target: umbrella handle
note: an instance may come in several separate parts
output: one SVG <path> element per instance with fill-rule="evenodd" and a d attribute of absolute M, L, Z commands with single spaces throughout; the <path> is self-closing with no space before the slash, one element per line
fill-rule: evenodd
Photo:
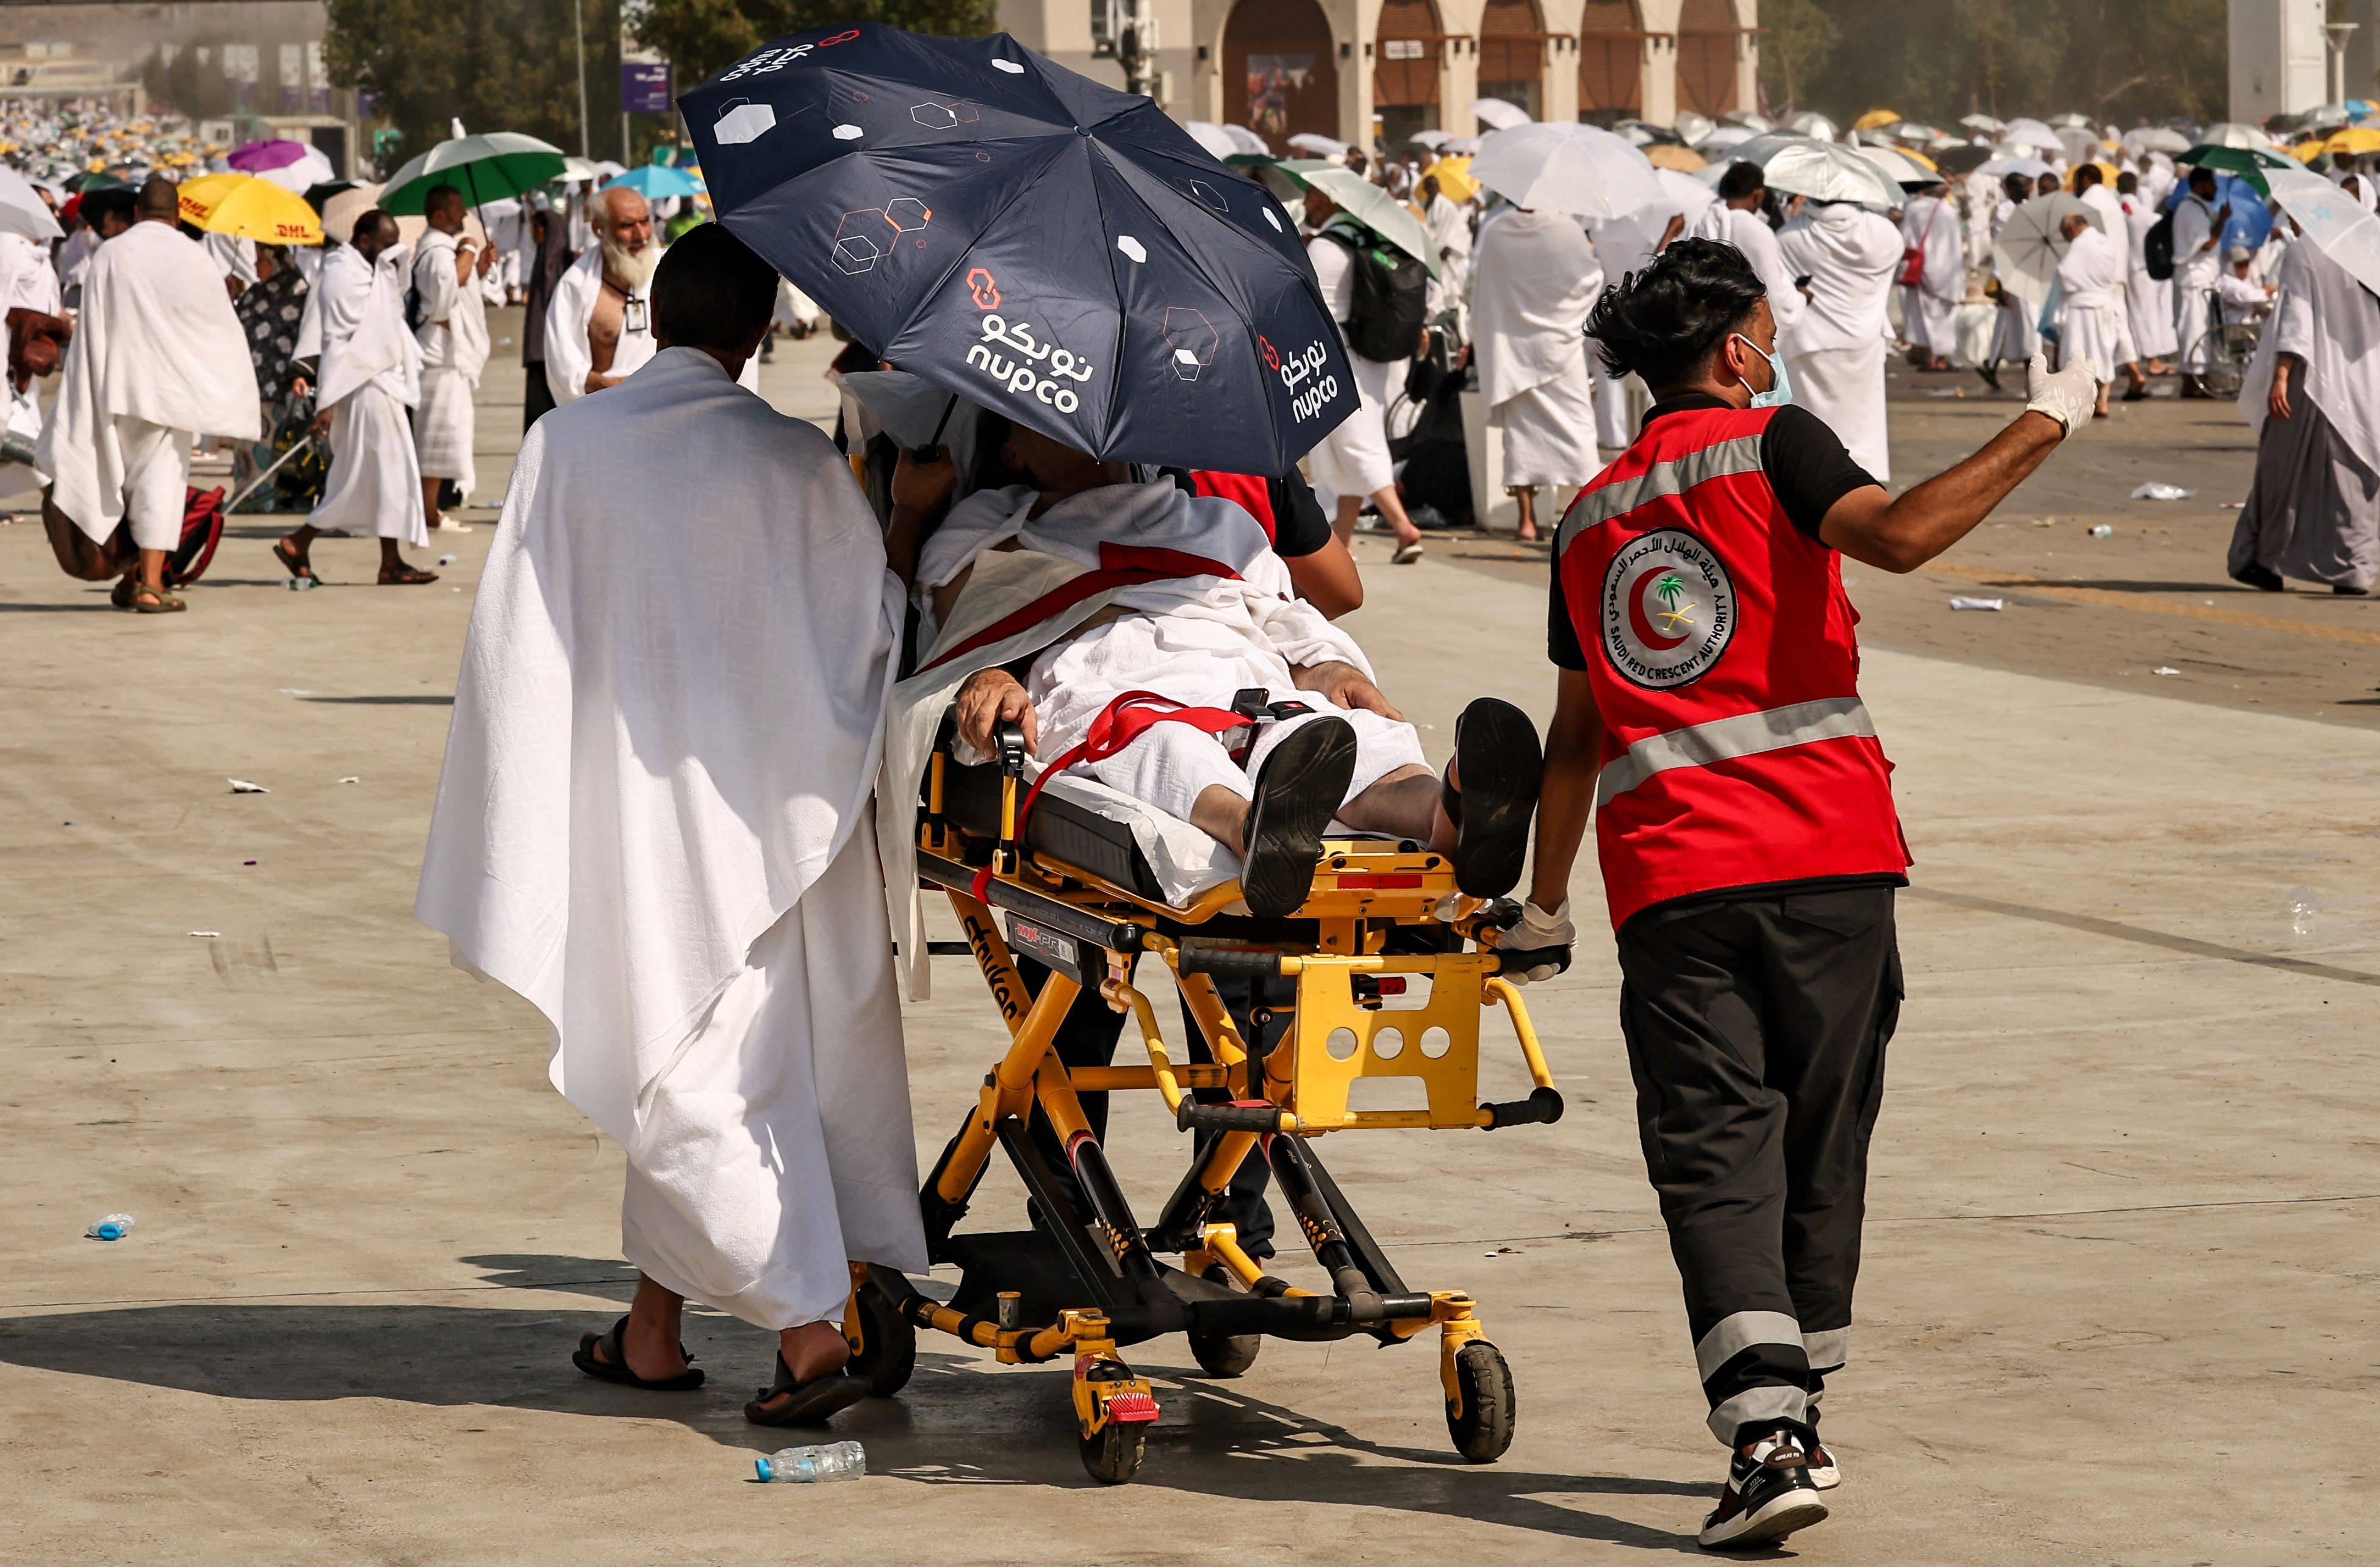
<path fill-rule="evenodd" d="M 225 512 L 227 516 L 243 502 L 257 491 L 288 460 L 313 444 L 314 438 L 310 433 L 285 452 L 237 495 L 225 504 Z"/>
<path fill-rule="evenodd" d="M 935 461 L 941 446 L 941 438 L 959 399 L 954 394 L 950 396 L 930 439 L 921 446 L 911 448 L 908 455 L 913 461 L 922 464 Z"/>

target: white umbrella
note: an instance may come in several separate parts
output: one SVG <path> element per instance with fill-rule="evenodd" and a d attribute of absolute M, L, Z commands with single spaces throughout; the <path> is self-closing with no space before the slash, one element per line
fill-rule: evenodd
<path fill-rule="evenodd" d="M 2341 102 L 2321 104 L 2304 114 L 2302 117 L 2307 127 L 2320 128 L 2336 128 L 2347 125 L 2352 117 L 2351 112 Z"/>
<path fill-rule="evenodd" d="M 1664 200 L 1663 188 L 1644 152 L 1622 138 L 1595 127 L 1572 123 L 1532 124 L 1499 131 L 1487 138 L 1469 169 L 1470 176 L 1520 207 L 1558 211 L 1583 217 L 1609 219 L 1654 206 Z"/>
<path fill-rule="evenodd" d="M 1677 135 L 1691 144 L 1707 136 L 1718 122 L 1691 110 L 1679 110 L 1674 117 L 1672 128 Z"/>
<path fill-rule="evenodd" d="M 33 187 L 14 170 L 0 164 L 0 233 L 18 235 L 41 242 L 63 237 L 63 229 Z"/>
<path fill-rule="evenodd" d="M 2086 115 L 2073 111 L 2050 117 L 2047 123 L 2051 128 L 2090 128 L 2094 122 Z"/>
<path fill-rule="evenodd" d="M 2022 174 L 2033 180 L 2054 172 L 2047 164 L 2036 158 L 2025 157 L 2001 156 L 1990 160 L 1979 166 L 1977 172 L 1993 178 L 2000 178 L 2010 173 Z"/>
<path fill-rule="evenodd" d="M 1480 151 L 1482 143 L 1480 139 L 1475 137 L 1457 137 L 1449 139 L 1439 149 L 1441 154 L 1449 156 L 1466 156 L 1475 155 Z"/>
<path fill-rule="evenodd" d="M 1674 204 L 1685 218 L 1690 227 L 1699 213 L 1717 202 L 1714 182 L 1706 183 L 1699 177 L 1700 173 L 1687 174 L 1671 169 L 1656 168 L 1655 173 L 1668 201 Z M 1726 164 L 1716 165 L 1723 174 Z"/>
<path fill-rule="evenodd" d="M 1773 122 L 1757 113 L 1746 110 L 1729 111 L 1720 116 L 1722 123 L 1740 127 L 1757 134 L 1766 133 L 1778 128 Z"/>
<path fill-rule="evenodd" d="M 2271 148 L 2274 144 L 2273 140 L 2258 128 L 2237 122 L 2218 122 L 2208 127 L 2199 139 L 2199 144 L 2214 145 L 2239 148 Z"/>
<path fill-rule="evenodd" d="M 2095 161 L 2101 157 L 2104 150 L 2095 132 L 2085 128 L 2065 128 L 2058 131 L 2062 152 L 2070 163 Z"/>
<path fill-rule="evenodd" d="M 2105 221 L 2096 208 L 2068 192 L 2056 192 L 2020 203 L 2003 225 L 1992 252 L 1995 272 L 2007 283 L 2012 277 L 2023 279 L 2039 290 L 2037 294 L 2020 286 L 2020 296 L 2029 298 L 2046 298 L 2057 267 L 2070 245 L 2060 231 L 2066 217 L 2079 213 L 2104 232 Z"/>
<path fill-rule="evenodd" d="M 1764 169 L 1768 187 L 1779 192 L 1803 195 L 1817 201 L 1846 201 L 1888 209 L 1902 205 L 1906 194 L 1879 168 L 1851 147 L 1783 133 L 1774 133 L 1745 143 L 1731 152 L 1733 160 L 1755 163 Z"/>
<path fill-rule="evenodd" d="M 1958 123 L 1962 127 L 1989 135 L 1996 135 L 2004 131 L 2007 128 L 2006 123 L 1987 115 L 1978 113 L 1963 116 Z"/>
<path fill-rule="evenodd" d="M 1483 97 L 1474 100 L 1471 108 L 1474 116 L 1491 130 L 1501 130 L 1533 123 L 1532 117 L 1526 111 L 1500 98 Z"/>
<path fill-rule="evenodd" d="M 1219 161 L 1238 154 L 1240 148 L 1220 125 L 1201 120 L 1184 121 L 1184 128 L 1192 139 Z"/>
<path fill-rule="evenodd" d="M 1792 132 L 1823 140 L 1835 140 L 1840 139 L 1840 128 L 1829 117 L 1815 112 L 1803 112 L 1793 116 L 1786 128 Z"/>
<path fill-rule="evenodd" d="M 318 147 L 309 146 L 303 155 L 295 162 L 278 168 L 255 172 L 257 176 L 301 196 L 315 185 L 332 182 L 338 176 L 328 156 Z"/>
<path fill-rule="evenodd" d="M 2177 153 L 2187 151 L 2192 144 L 2188 137 L 2169 127 L 2137 128 L 2124 134 L 2120 141 L 2125 151 L 2136 156 L 2148 152 Z"/>
<path fill-rule="evenodd" d="M 2271 195 L 2322 250 L 2368 288 L 2380 292 L 2380 221 L 2327 179 L 2310 171 L 2293 168 L 2271 168 L 2261 171 Z"/>
<path fill-rule="evenodd" d="M 1864 146 L 1854 149 L 1859 155 L 1882 170 L 1895 182 L 1902 185 L 1940 183 L 1944 178 L 1942 175 L 1921 164 L 1905 153 L 1891 148 Z"/>
<path fill-rule="evenodd" d="M 2044 127 L 2027 127 L 2012 124 L 2003 135 L 1998 144 L 2003 151 L 2019 154 L 2033 152 L 2044 152 L 2063 157 L 2065 153 L 2064 144 L 2057 134 Z"/>
<path fill-rule="evenodd" d="M 1695 144 L 1696 150 L 1707 155 L 1717 155 L 1753 139 L 1755 133 L 1741 127 L 1729 126 L 1714 130 Z"/>
<path fill-rule="evenodd" d="M 1415 132 L 1407 139 L 1409 142 L 1435 151 L 1450 139 L 1449 134 L 1442 130 L 1433 128 Z"/>
<path fill-rule="evenodd" d="M 1286 201 L 1293 200 L 1302 187 L 1319 190 L 1347 213 L 1390 244 L 1421 261 L 1433 277 L 1442 272 L 1437 246 L 1412 212 L 1378 186 L 1342 165 L 1322 160 L 1293 160 L 1257 167 L 1268 188 Z"/>
<path fill-rule="evenodd" d="M 1342 162 L 1349 150 L 1348 144 L 1317 133 L 1299 133 L 1287 138 L 1287 145 L 1292 151 L 1304 152 L 1313 157 Z"/>
<path fill-rule="evenodd" d="M 1236 152 L 1244 155 L 1269 156 L 1271 150 L 1265 140 L 1247 128 L 1233 123 L 1224 123 L 1220 128 L 1232 142 Z"/>

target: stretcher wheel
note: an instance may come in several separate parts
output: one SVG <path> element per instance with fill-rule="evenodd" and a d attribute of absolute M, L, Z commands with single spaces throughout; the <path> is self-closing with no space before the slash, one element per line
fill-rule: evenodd
<path fill-rule="evenodd" d="M 1507 1451 L 1513 1438 L 1516 1416 L 1516 1396 L 1510 1368 L 1497 1347 L 1482 1339 L 1464 1344 L 1455 1354 L 1455 1374 L 1462 1399 L 1448 1401 L 1447 1420 L 1454 1446 L 1466 1461 L 1482 1464 L 1493 1462 Z"/>
<path fill-rule="evenodd" d="M 1220 1379 L 1234 1379 L 1246 1371 L 1255 1362 L 1262 1346 L 1262 1335 L 1210 1333 L 1193 1330 L 1186 1334 L 1195 1359 L 1208 1375 Z M 1203 1276 L 1208 1281 L 1237 1288 L 1236 1280 L 1226 1268 L 1217 1264 L 1207 1269 Z"/>
<path fill-rule="evenodd" d="M 891 1397 L 906 1385 L 914 1372 L 917 1350 L 916 1326 L 897 1310 L 882 1292 L 869 1282 L 856 1292 L 863 1344 L 848 1364 L 852 1373 L 867 1380 L 871 1396 Z"/>
<path fill-rule="evenodd" d="M 1090 1476 L 1104 1484 L 1118 1485 L 1130 1481 L 1135 1474 L 1144 1457 L 1146 1425 L 1111 1421 L 1094 1435 L 1078 1439 L 1081 1460 Z"/>

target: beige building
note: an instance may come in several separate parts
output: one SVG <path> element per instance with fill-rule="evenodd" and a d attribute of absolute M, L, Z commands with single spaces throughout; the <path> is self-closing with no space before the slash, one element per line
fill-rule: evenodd
<path fill-rule="evenodd" d="M 1756 0 L 1133 0 L 1157 27 L 1153 93 L 1174 116 L 1247 125 L 1281 151 L 1288 135 L 1309 131 L 1368 145 L 1377 136 L 1395 143 L 1417 129 L 1475 132 L 1469 104 L 1479 96 L 1503 97 L 1544 120 L 1641 118 L 1666 124 L 1682 109 L 1711 115 L 1757 106 Z M 1093 6 L 1128 0 L 1001 0 L 999 25 L 1027 45 L 1099 79 L 1122 86 L 1122 71 L 1095 37 Z"/>

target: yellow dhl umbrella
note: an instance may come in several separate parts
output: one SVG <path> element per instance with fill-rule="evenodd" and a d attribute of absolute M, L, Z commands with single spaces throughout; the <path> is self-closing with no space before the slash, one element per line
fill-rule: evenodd
<path fill-rule="evenodd" d="M 1422 177 L 1434 176 L 1438 179 L 1440 190 L 1449 200 L 1459 203 L 1470 200 L 1479 189 L 1478 182 L 1468 174 L 1472 159 L 1468 156 L 1441 157 L 1422 171 Z"/>
<path fill-rule="evenodd" d="M 1905 117 L 1898 112 L 1888 109 L 1876 109 L 1864 114 L 1853 124 L 1852 130 L 1867 130 L 1901 122 Z"/>
<path fill-rule="evenodd" d="M 2351 127 L 2339 129 L 2323 142 L 2321 150 L 2336 154 L 2360 154 L 2380 152 L 2380 129 L 2368 127 Z"/>
<path fill-rule="evenodd" d="M 2286 150 L 2300 161 L 2309 163 L 2315 157 L 2323 154 L 2325 149 L 2322 140 L 2314 139 L 2291 145 Z"/>
<path fill-rule="evenodd" d="M 203 231 L 226 234 L 274 245 L 321 245 L 325 237 L 318 216 L 302 198 L 283 188 L 250 175 L 227 173 L 202 176 L 179 186 L 179 216 Z"/>

